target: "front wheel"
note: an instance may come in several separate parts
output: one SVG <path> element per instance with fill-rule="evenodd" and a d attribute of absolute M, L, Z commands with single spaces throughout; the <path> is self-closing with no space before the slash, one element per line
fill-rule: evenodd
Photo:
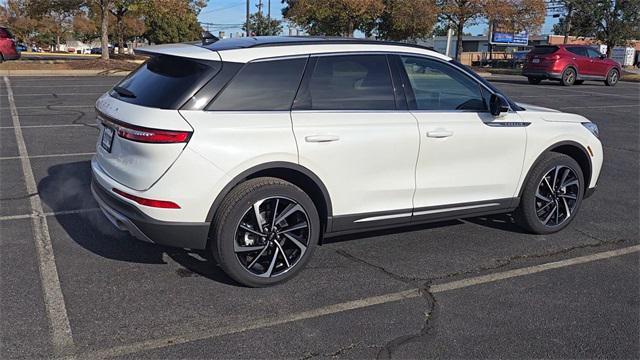
<path fill-rule="evenodd" d="M 532 169 L 523 189 L 520 205 L 515 214 L 516 219 L 522 228 L 532 233 L 539 234 L 549 234 L 562 230 L 574 219 L 581 204 L 584 192 L 584 177 L 580 167 L 576 161 L 567 155 L 551 152 L 545 155 L 538 164 Z"/>
<path fill-rule="evenodd" d="M 320 225 L 319 216 L 313 202 L 307 194 L 295 185 L 277 178 L 263 177 L 249 180 L 237 186 L 227 195 L 214 219 L 213 226 L 213 242 L 211 247 L 214 257 L 223 270 L 232 278 L 241 284 L 252 287 L 264 287 L 287 281 L 296 275 L 309 260 L 320 236 Z"/>
<path fill-rule="evenodd" d="M 616 69 L 612 69 L 608 74 L 606 79 L 605 81 L 605 85 L 608 86 L 614 86 L 618 83 L 619 79 L 619 74 L 617 70 Z"/>

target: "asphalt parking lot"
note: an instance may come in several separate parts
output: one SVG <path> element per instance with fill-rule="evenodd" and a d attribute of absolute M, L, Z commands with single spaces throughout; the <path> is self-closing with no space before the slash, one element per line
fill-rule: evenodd
<path fill-rule="evenodd" d="M 640 354 L 640 216 L 639 212 L 640 178 L 640 84 L 623 82 L 612 88 L 595 82 L 568 88 L 547 81 L 538 86 L 527 85 L 525 77 L 493 77 L 494 84 L 518 101 L 585 115 L 600 126 L 606 160 L 596 193 L 584 203 L 576 220 L 563 232 L 546 237 L 523 234 L 508 216 L 469 219 L 333 239 L 318 249 L 308 267 L 296 279 L 280 286 L 264 289 L 240 288 L 215 266 L 206 253 L 161 247 L 139 242 L 113 228 L 98 210 L 90 194 L 90 162 L 97 134 L 93 104 L 119 77 L 14 77 L 0 79 L 0 359 L 75 356 L 79 358 L 376 358 L 638 358 Z"/>

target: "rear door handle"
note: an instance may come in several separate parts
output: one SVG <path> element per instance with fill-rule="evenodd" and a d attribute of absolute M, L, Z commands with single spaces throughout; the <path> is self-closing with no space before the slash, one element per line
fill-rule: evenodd
<path fill-rule="evenodd" d="M 333 135 L 313 135 L 309 136 L 306 136 L 305 139 L 306 142 L 313 142 L 318 143 L 331 142 L 338 141 L 340 137 Z"/>
<path fill-rule="evenodd" d="M 440 129 L 436 130 L 427 132 L 427 137 L 434 138 L 445 138 L 453 136 L 454 133 L 451 131 L 446 130 L 442 129 Z"/>

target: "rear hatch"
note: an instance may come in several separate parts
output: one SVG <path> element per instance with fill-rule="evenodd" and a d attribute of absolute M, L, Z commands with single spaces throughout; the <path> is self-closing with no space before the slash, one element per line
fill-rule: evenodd
<path fill-rule="evenodd" d="M 536 46 L 531 50 L 527 56 L 527 60 L 526 65 L 531 68 L 544 68 L 548 67 L 554 63 L 559 57 L 556 53 L 559 49 L 559 47 L 550 45 L 548 46 Z"/>
<path fill-rule="evenodd" d="M 219 55 L 213 51 L 191 45 L 175 45 L 171 47 L 161 47 L 144 51 L 152 56 L 147 61 L 99 99 L 96 103 L 100 133 L 96 147 L 96 161 L 105 173 L 120 184 L 139 191 L 148 189 L 165 173 L 178 158 L 186 146 L 193 132 L 193 128 L 189 124 L 180 114 L 178 109 L 193 97 L 195 93 L 214 77 L 221 67 Z M 186 54 L 191 57 L 178 56 Z"/>

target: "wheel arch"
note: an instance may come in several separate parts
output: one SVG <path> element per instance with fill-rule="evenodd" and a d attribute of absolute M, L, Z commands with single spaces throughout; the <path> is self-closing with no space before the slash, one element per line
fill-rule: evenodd
<path fill-rule="evenodd" d="M 592 166 L 591 159 L 587 150 L 584 146 L 574 141 L 561 141 L 550 146 L 540 153 L 536 159 L 529 168 L 526 176 L 520 186 L 518 197 L 521 198 L 524 190 L 524 186 L 529 180 L 533 168 L 539 164 L 545 154 L 552 152 L 560 153 L 568 156 L 575 160 L 580 167 L 584 177 L 585 185 L 584 193 L 587 193 L 591 181 L 592 173 Z"/>
<path fill-rule="evenodd" d="M 244 181 L 259 177 L 266 176 L 278 178 L 291 183 L 299 187 L 309 195 L 317 208 L 319 214 L 322 227 L 328 230 L 332 213 L 332 206 L 330 197 L 326 187 L 319 177 L 310 170 L 298 164 L 287 162 L 269 162 L 255 166 L 244 171 L 232 179 L 222 190 L 217 196 L 211 206 L 206 219 L 211 222 L 223 200 L 232 189 Z"/>

